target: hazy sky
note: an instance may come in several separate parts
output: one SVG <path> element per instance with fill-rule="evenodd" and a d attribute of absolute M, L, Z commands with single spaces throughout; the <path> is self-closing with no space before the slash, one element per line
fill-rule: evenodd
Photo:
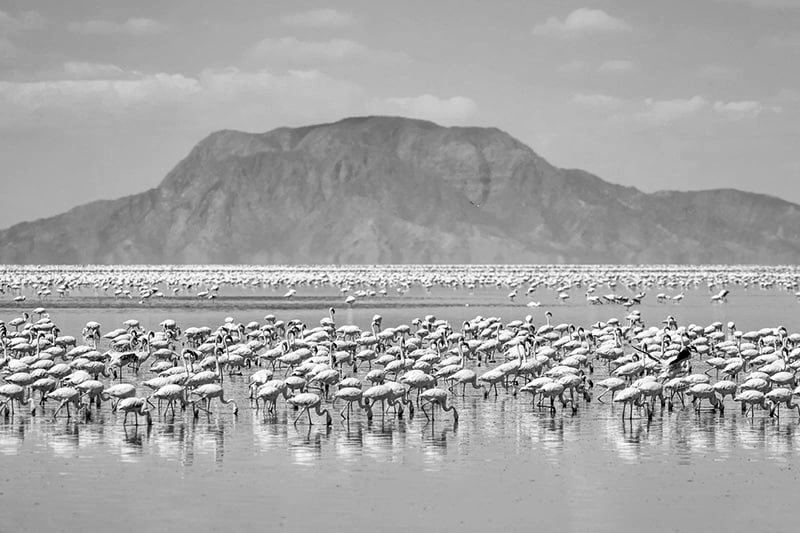
<path fill-rule="evenodd" d="M 261 132 L 280 126 L 332 121 L 349 115 L 388 114 L 427 118 L 442 123 L 496 126 L 519 138 L 556 166 L 583 168 L 608 180 L 648 190 L 732 187 L 762 192 L 800 202 L 800 0 L 616 0 L 578 1 L 360 0 L 329 2 L 242 0 L 215 1 L 113 0 L 0 0 L 0 227 L 58 213 L 85 201 L 137 193 L 157 185 L 168 171 L 211 131 L 224 128 Z"/>

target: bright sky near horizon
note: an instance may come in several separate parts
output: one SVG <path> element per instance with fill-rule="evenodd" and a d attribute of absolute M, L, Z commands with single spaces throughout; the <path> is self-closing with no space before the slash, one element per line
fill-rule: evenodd
<path fill-rule="evenodd" d="M 337 120 L 350 115 L 385 114 L 425 118 L 447 125 L 496 126 L 514 135 L 556 166 L 584 169 L 612 182 L 635 186 L 645 191 L 731 187 L 771 194 L 800 204 L 800 0 L 567 0 L 507 1 L 437 0 L 307 2 L 303 1 L 123 0 L 2 0 L 0 8 L 0 229 L 21 221 L 53 215 L 88 201 L 137 193 L 156 186 L 193 145 L 214 130 L 226 128 L 260 132 L 284 125 L 296 126 Z"/>

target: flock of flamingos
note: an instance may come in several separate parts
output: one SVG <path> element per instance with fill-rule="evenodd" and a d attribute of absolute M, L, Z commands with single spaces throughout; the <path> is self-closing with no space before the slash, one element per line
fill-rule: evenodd
<path fill-rule="evenodd" d="M 795 378 L 800 365 L 800 334 L 779 325 L 751 331 L 739 331 L 734 323 L 681 324 L 665 312 L 663 319 L 649 325 L 635 307 L 644 299 L 679 302 L 684 292 L 707 286 L 711 305 L 724 305 L 733 287 L 755 285 L 796 290 L 798 275 L 793 271 L 654 270 L 629 273 L 619 270 L 560 269 L 532 271 L 488 267 L 483 271 L 420 267 L 412 271 L 336 269 L 270 271 L 267 279 L 259 271 L 237 270 L 221 274 L 210 269 L 200 277 L 197 270 L 91 271 L 76 269 L 67 273 L 58 268 L 6 271 L 0 278 L 0 294 L 13 314 L 0 320 L 0 411 L 5 418 L 17 416 L 76 417 L 90 422 L 100 409 L 110 409 L 120 424 L 152 424 L 155 416 L 218 416 L 223 408 L 236 415 L 242 405 L 259 411 L 267 424 L 281 409 L 292 413 L 294 424 L 332 424 L 333 419 L 404 417 L 444 418 L 457 425 L 459 397 L 511 395 L 552 416 L 571 416 L 580 410 L 620 408 L 621 418 L 667 416 L 676 409 L 713 410 L 721 416 L 734 404 L 749 416 L 781 417 L 800 406 L 793 401 L 800 391 Z M 577 289 L 584 293 L 587 305 L 606 305 L 614 317 L 592 324 L 559 323 L 550 311 L 507 321 L 495 316 L 479 316 L 457 323 L 431 315 L 416 317 L 407 324 L 388 324 L 377 313 L 367 327 L 339 322 L 333 306 L 311 323 L 267 313 L 260 322 L 238 323 L 231 317 L 216 325 L 181 324 L 167 318 L 154 330 L 145 330 L 135 318 L 113 325 L 101 320 L 88 322 L 80 332 L 63 332 L 45 307 L 30 308 L 23 293 L 36 295 L 44 306 L 53 293 L 68 299 L 70 292 L 91 287 L 110 298 L 133 293 L 136 298 L 184 294 L 189 298 L 210 298 L 227 285 L 252 286 L 255 282 L 290 288 L 283 298 L 296 298 L 304 286 L 332 285 L 345 294 L 344 305 L 356 305 L 359 299 L 408 290 L 412 285 L 472 288 L 486 285 L 509 286 L 509 300 L 549 289 L 562 301 Z M 226 387 L 231 375 L 247 376 L 249 395 L 234 398 Z"/>

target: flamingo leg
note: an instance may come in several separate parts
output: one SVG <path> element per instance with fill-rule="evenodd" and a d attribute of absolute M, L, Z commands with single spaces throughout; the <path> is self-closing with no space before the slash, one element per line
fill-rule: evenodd
<path fill-rule="evenodd" d="M 210 410 L 206 407 L 198 406 L 196 402 L 202 400 L 198 400 L 195 402 L 193 402 L 193 406 L 198 410 L 201 410 L 205 412 L 210 415 L 211 414 Z"/>
<path fill-rule="evenodd" d="M 293 425 L 295 425 L 296 426 L 299 419 L 303 414 L 303 412 L 307 410 L 305 407 L 303 410 L 301 410 L 297 417 L 295 419 Z"/>

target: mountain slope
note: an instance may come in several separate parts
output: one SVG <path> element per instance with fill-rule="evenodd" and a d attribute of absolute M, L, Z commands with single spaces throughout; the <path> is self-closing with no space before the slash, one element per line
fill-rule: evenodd
<path fill-rule="evenodd" d="M 430 122 L 391 117 L 360 117 L 329 124 L 291 129 L 283 127 L 260 135 L 224 130 L 205 138 L 167 175 L 159 187 L 134 196 L 84 205 L 56 217 L 17 225 L 0 232 L 0 263 L 337 263 L 646 262 L 791 263 L 800 260 L 800 207 L 775 198 L 729 190 L 645 194 L 634 188 L 613 185 L 583 171 L 556 169 L 519 141 L 495 128 L 444 128 Z"/>

